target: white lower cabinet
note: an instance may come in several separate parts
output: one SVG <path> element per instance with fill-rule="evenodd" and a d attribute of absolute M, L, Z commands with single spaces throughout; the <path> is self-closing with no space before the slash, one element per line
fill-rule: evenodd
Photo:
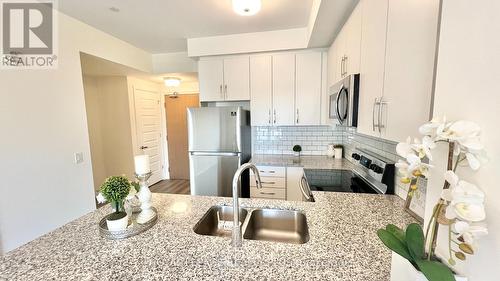
<path fill-rule="evenodd" d="M 253 198 L 274 199 L 281 200 L 286 200 L 286 195 L 287 191 L 286 186 L 286 167 L 264 166 L 257 166 L 260 176 L 261 180 L 262 188 L 258 188 L 256 184 L 256 179 L 254 174 L 250 171 L 250 197 Z"/>

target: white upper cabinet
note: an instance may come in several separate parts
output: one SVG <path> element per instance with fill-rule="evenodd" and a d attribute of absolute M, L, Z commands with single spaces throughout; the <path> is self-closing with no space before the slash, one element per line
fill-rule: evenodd
<path fill-rule="evenodd" d="M 353 11 L 350 17 L 345 26 L 346 31 L 344 40 L 345 52 L 344 72 L 347 75 L 360 73 L 360 55 L 361 51 L 362 29 L 362 16 L 361 5 L 357 5 Z"/>
<path fill-rule="evenodd" d="M 249 78 L 249 56 L 239 56 L 235 57 L 200 60 L 198 65 L 200 89 L 200 101 L 231 101 L 248 100 L 250 99 Z"/>
<path fill-rule="evenodd" d="M 249 56 L 239 56 L 235 57 L 228 58 L 223 60 L 224 68 L 224 84 L 225 100 L 232 101 L 250 100 L 249 69 Z"/>
<path fill-rule="evenodd" d="M 209 60 L 200 60 L 198 64 L 199 77 L 200 97 L 200 101 L 224 101 L 224 93 L 223 88 L 224 84 L 223 77 L 223 61 L 220 59 L 213 59 Z"/>
<path fill-rule="evenodd" d="M 394 141 L 403 141 L 409 136 L 418 135 L 418 127 L 429 120 L 434 68 L 435 53 L 439 4 L 438 0 L 400 1 L 390 0 L 389 7 L 387 37 L 387 44 L 383 101 L 381 110 L 382 118 L 382 137 Z"/>
<path fill-rule="evenodd" d="M 295 125 L 316 125 L 320 124 L 321 110 L 321 97 L 322 83 L 321 79 L 322 67 L 322 52 L 309 52 L 305 53 L 298 53 L 296 56 L 296 78 L 295 113 Z"/>
<path fill-rule="evenodd" d="M 358 124 L 357 128 L 359 133 L 375 136 L 380 136 L 381 132 L 379 127 L 380 119 L 378 108 L 380 106 L 379 101 L 383 95 L 384 77 L 387 18 L 388 0 L 361 0 L 359 5 L 362 5 L 362 34 L 360 64 L 360 83 Z"/>
<path fill-rule="evenodd" d="M 273 124 L 280 126 L 294 125 L 295 109 L 294 103 L 295 95 L 295 54 L 290 54 L 285 54 L 273 55 L 272 71 L 273 85 Z"/>
<path fill-rule="evenodd" d="M 272 111 L 273 111 L 272 104 L 272 57 L 269 55 L 250 57 L 250 86 L 251 96 L 250 100 L 251 112 L 251 126 L 267 126 L 272 125 L 273 118 Z"/>

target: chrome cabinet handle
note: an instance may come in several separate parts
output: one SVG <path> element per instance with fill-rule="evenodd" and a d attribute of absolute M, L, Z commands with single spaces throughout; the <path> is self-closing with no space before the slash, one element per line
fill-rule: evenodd
<path fill-rule="evenodd" d="M 344 69 L 344 62 L 345 58 L 343 55 L 341 63 L 341 77 L 343 77 Z"/>
<path fill-rule="evenodd" d="M 379 125 L 375 123 L 375 107 L 379 104 L 378 99 L 378 97 L 376 97 L 374 103 L 373 102 L 372 115 L 372 131 L 375 131 L 375 128 L 378 128 Z"/>
<path fill-rule="evenodd" d="M 297 124 L 299 124 L 299 110 L 297 107 L 296 112 L 297 116 L 296 121 Z"/>
<path fill-rule="evenodd" d="M 380 97 L 379 105 L 378 116 L 378 125 L 379 133 L 381 133 L 382 129 L 385 128 L 385 127 L 382 121 L 382 114 L 383 106 L 389 104 L 385 101 L 383 101 L 383 97 Z"/>
<path fill-rule="evenodd" d="M 277 193 L 269 192 L 260 192 L 260 194 L 265 195 L 274 195 Z"/>
<path fill-rule="evenodd" d="M 148 148 L 148 146 L 141 146 L 140 149 L 143 150 Z"/>
<path fill-rule="evenodd" d="M 268 114 L 268 124 L 271 124 L 271 109 L 269 109 Z"/>
<path fill-rule="evenodd" d="M 261 181 L 262 184 L 276 184 L 276 182 L 267 182 Z"/>
<path fill-rule="evenodd" d="M 219 92 L 221 97 L 224 98 L 223 93 L 223 91 L 222 88 L 223 90 L 222 86 L 223 88 L 222 83 L 219 88 Z"/>
<path fill-rule="evenodd" d="M 348 70 L 347 72 L 348 64 L 348 58 L 349 57 L 345 56 L 344 65 L 344 77 L 347 76 Z"/>
<path fill-rule="evenodd" d="M 224 99 L 227 99 L 227 85 L 224 85 Z"/>
<path fill-rule="evenodd" d="M 276 111 L 274 108 L 274 123 L 275 125 L 277 121 L 275 120 L 277 120 L 276 115 Z"/>

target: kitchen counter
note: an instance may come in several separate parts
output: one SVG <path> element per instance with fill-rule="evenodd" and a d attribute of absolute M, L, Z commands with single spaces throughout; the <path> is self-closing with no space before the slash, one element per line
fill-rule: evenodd
<path fill-rule="evenodd" d="M 243 247 L 236 253 L 231 246 L 229 238 L 202 236 L 194 233 L 193 227 L 211 205 L 232 203 L 230 198 L 162 194 L 153 194 L 153 204 L 159 211 L 158 223 L 146 232 L 126 240 L 112 241 L 100 238 L 97 224 L 102 217 L 111 211 L 109 204 L 23 246 L 0 258 L 0 280 L 207 280 L 321 280 L 378 281 L 389 280 L 391 253 L 377 238 L 376 230 L 390 223 L 402 226 L 414 221 L 403 209 L 403 201 L 395 196 L 343 193 L 313 192 L 317 202 L 299 202 L 253 199 L 240 199 L 242 207 L 266 207 L 301 210 L 306 214 L 310 237 L 309 242 L 300 245 L 271 242 L 243 240 Z M 229 266 L 227 261 L 232 254 L 236 254 L 237 266 Z"/>
<path fill-rule="evenodd" d="M 262 155 L 253 155 L 250 162 L 256 165 L 271 166 L 294 167 L 302 167 L 305 169 L 322 169 L 345 170 L 352 170 L 353 164 L 345 158 L 339 159 L 335 159 L 330 157 L 324 156 L 302 156 L 298 157 L 291 155 Z"/>

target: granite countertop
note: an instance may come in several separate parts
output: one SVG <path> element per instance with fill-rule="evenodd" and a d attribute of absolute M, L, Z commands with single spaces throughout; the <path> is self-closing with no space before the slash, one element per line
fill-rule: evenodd
<path fill-rule="evenodd" d="M 299 202 L 253 199 L 240 199 L 243 207 L 268 207 L 300 210 L 306 213 L 310 236 L 309 242 L 300 245 L 260 241 L 243 240 L 243 247 L 238 251 L 234 251 L 228 238 L 196 235 L 192 228 L 212 205 L 232 203 L 230 198 L 161 194 L 153 194 L 153 205 L 159 210 L 158 224 L 146 232 L 126 240 L 112 241 L 101 238 L 96 225 L 102 217 L 111 211 L 109 204 L 0 257 L 0 280 L 294 280 L 319 280 L 380 281 L 389 280 L 391 254 L 377 238 L 376 230 L 390 222 L 401 226 L 414 221 L 403 209 L 403 201 L 395 196 L 363 194 L 313 192 L 317 202 Z M 238 266 L 228 266 L 227 261 L 234 254 Z"/>
<path fill-rule="evenodd" d="M 298 157 L 291 155 L 271 155 L 257 154 L 253 155 L 250 161 L 256 165 L 273 166 L 300 167 L 304 167 L 304 169 L 322 169 L 345 170 L 351 170 L 353 166 L 351 162 L 344 158 L 340 159 L 335 159 L 330 157 L 324 156 L 302 156 Z"/>

